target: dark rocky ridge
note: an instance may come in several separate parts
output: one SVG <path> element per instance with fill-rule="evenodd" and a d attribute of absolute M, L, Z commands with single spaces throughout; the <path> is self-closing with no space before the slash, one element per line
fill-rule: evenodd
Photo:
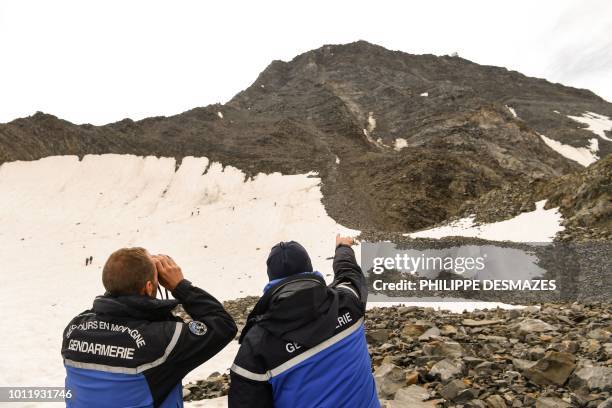
<path fill-rule="evenodd" d="M 503 68 L 482 66 L 457 57 L 405 54 L 360 41 L 345 45 L 329 45 L 300 55 L 290 62 L 273 61 L 252 85 L 226 104 L 194 109 L 175 116 L 150 118 L 135 122 L 128 119 L 104 126 L 76 125 L 42 113 L 0 125 L 0 162 L 35 159 L 51 155 L 66 154 L 77 155 L 111 153 L 183 157 L 188 155 L 203 156 L 240 168 L 250 175 L 262 172 L 298 173 L 314 170 L 321 174 L 325 206 L 332 217 L 347 226 L 362 229 L 394 231 L 408 231 L 424 228 L 461 214 L 466 201 L 475 202 L 485 194 L 513 183 L 517 185 L 552 179 L 581 171 L 582 167 L 547 148 L 536 132 L 575 146 L 584 146 L 594 135 L 563 115 L 580 115 L 587 110 L 612 117 L 612 105 L 589 91 L 571 88 L 528 77 Z M 600 140 L 600 156 L 605 157 L 612 149 L 612 143 Z M 397 151 L 392 147 L 396 138 L 406 139 L 407 148 Z M 514 118 L 505 105 L 513 106 L 521 119 Z M 429 97 L 418 96 L 428 91 Z"/>

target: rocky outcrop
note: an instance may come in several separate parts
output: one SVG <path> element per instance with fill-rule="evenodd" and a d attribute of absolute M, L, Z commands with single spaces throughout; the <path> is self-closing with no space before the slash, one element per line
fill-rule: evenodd
<path fill-rule="evenodd" d="M 537 179 L 529 183 L 508 183 L 481 196 L 475 201 L 466 201 L 459 211 L 462 215 L 475 214 L 477 222 L 492 222 L 511 218 L 521 213 L 534 210 L 536 201 L 547 200 L 545 208 L 553 208 L 558 207 L 564 218 L 563 225 L 566 229 L 558 235 L 558 240 L 582 241 L 589 240 L 604 240 L 608 241 L 612 239 L 612 190 L 609 185 L 612 177 L 612 155 L 608 155 L 590 166 L 580 171 L 554 178 Z"/>

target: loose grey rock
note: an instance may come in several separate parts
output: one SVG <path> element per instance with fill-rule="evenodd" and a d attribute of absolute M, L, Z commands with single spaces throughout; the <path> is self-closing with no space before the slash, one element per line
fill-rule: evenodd
<path fill-rule="evenodd" d="M 587 387 L 591 391 L 612 391 L 612 368 L 597 366 L 595 367 L 583 367 L 578 369 L 574 372 L 570 381 L 570 386 L 577 388 L 582 385 Z"/>
<path fill-rule="evenodd" d="M 430 376 L 437 376 L 443 381 L 441 382 L 446 382 L 454 378 L 462 376 L 464 371 L 465 371 L 465 367 L 462 362 L 455 361 L 447 359 L 444 359 L 434 364 L 429 372 Z"/>
<path fill-rule="evenodd" d="M 453 401 L 459 404 L 468 402 L 478 397 L 479 393 L 480 392 L 476 389 L 472 388 L 468 388 L 459 392 L 459 394 L 455 397 Z"/>
<path fill-rule="evenodd" d="M 536 402 L 536 408 L 571 408 L 571 405 L 564 401 L 559 398 L 553 397 L 540 397 Z"/>
<path fill-rule="evenodd" d="M 443 387 L 440 391 L 440 395 L 444 398 L 448 400 L 452 400 L 459 395 L 460 392 L 468 388 L 468 386 L 462 381 L 457 379 L 450 382 Z"/>
<path fill-rule="evenodd" d="M 458 331 L 456 327 L 452 325 L 442 325 L 440 328 L 440 334 L 444 336 L 452 336 L 458 333 Z"/>
<path fill-rule="evenodd" d="M 411 385 L 411 386 L 399 389 L 396 393 L 394 401 L 402 405 L 397 405 L 403 407 L 426 408 L 436 408 L 436 401 L 424 401 L 429 398 L 429 394 L 426 389 L 417 385 Z"/>
<path fill-rule="evenodd" d="M 446 357 L 455 358 L 463 356 L 465 352 L 461 344 L 457 342 L 443 341 L 435 341 L 427 344 L 423 346 L 423 351 L 426 355 L 435 356 L 439 356 Z"/>
<path fill-rule="evenodd" d="M 537 363 L 536 361 L 532 361 L 521 359 L 512 359 L 512 363 L 515 368 L 519 371 L 523 372 L 531 368 Z"/>
<path fill-rule="evenodd" d="M 406 379 L 404 371 L 399 367 L 392 364 L 386 363 L 378 367 L 374 373 L 374 377 L 376 385 L 377 393 L 380 398 L 392 398 L 399 389 L 406 385 Z"/>
<path fill-rule="evenodd" d="M 391 330 L 387 329 L 378 329 L 376 330 L 369 330 L 366 335 L 366 340 L 371 344 L 382 344 L 386 342 L 389 338 L 389 337 Z"/>
<path fill-rule="evenodd" d="M 402 327 L 401 333 L 402 337 L 409 338 L 417 338 L 427 331 L 430 327 L 429 325 L 421 324 L 407 324 Z"/>
<path fill-rule="evenodd" d="M 524 375 L 533 382 L 539 385 L 563 385 L 569 377 L 576 366 L 575 362 L 575 358 L 572 354 L 551 351 L 549 352 L 533 366 L 524 371 Z"/>
<path fill-rule="evenodd" d="M 474 400 L 467 402 L 465 405 L 466 408 L 488 408 L 487 404 L 484 401 L 480 400 Z"/>
<path fill-rule="evenodd" d="M 596 329 L 587 333 L 587 337 L 593 339 L 603 342 L 605 342 L 609 340 L 610 336 L 610 332 L 604 329 Z"/>
<path fill-rule="evenodd" d="M 514 328 L 518 330 L 519 334 L 539 333 L 542 332 L 553 331 L 557 329 L 555 327 L 541 320 L 537 319 L 533 319 L 529 318 L 531 319 L 526 319 L 518 323 Z"/>
<path fill-rule="evenodd" d="M 441 334 L 440 330 L 436 327 L 431 327 L 420 336 L 418 338 L 419 341 L 427 341 L 433 338 L 439 337 Z"/>
<path fill-rule="evenodd" d="M 610 397 L 598 405 L 597 404 L 597 408 L 612 408 L 612 397 Z"/>
<path fill-rule="evenodd" d="M 488 408 L 507 408 L 506 402 L 505 401 L 501 396 L 497 395 L 491 395 L 485 399 Z"/>
<path fill-rule="evenodd" d="M 479 320 L 469 319 L 465 319 L 463 320 L 462 321 L 462 325 L 469 327 L 480 327 L 494 325 L 498 324 L 503 323 L 503 320 Z"/>

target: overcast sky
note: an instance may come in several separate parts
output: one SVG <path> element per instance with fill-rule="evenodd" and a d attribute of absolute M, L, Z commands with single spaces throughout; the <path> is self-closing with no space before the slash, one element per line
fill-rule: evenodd
<path fill-rule="evenodd" d="M 40 110 L 77 123 L 103 124 L 127 117 L 135 119 L 158 115 L 172 115 L 197 106 L 226 101 L 253 82 L 261 71 L 274 59 L 290 60 L 298 54 L 325 44 L 347 43 L 361 39 L 392 49 L 418 54 L 427 53 L 439 55 L 457 52 L 463 57 L 481 64 L 504 66 L 526 74 L 577 87 L 588 88 L 612 102 L 612 1 L 607 0 L 421 1 L 241 1 L 73 0 L 0 0 L 0 123 Z"/>

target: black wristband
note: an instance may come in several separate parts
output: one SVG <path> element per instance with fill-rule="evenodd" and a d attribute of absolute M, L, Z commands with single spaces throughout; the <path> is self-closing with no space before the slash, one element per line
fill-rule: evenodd
<path fill-rule="evenodd" d="M 186 279 L 182 279 L 171 292 L 174 298 L 179 300 L 187 296 L 189 292 L 189 289 L 192 285 L 190 281 Z"/>

